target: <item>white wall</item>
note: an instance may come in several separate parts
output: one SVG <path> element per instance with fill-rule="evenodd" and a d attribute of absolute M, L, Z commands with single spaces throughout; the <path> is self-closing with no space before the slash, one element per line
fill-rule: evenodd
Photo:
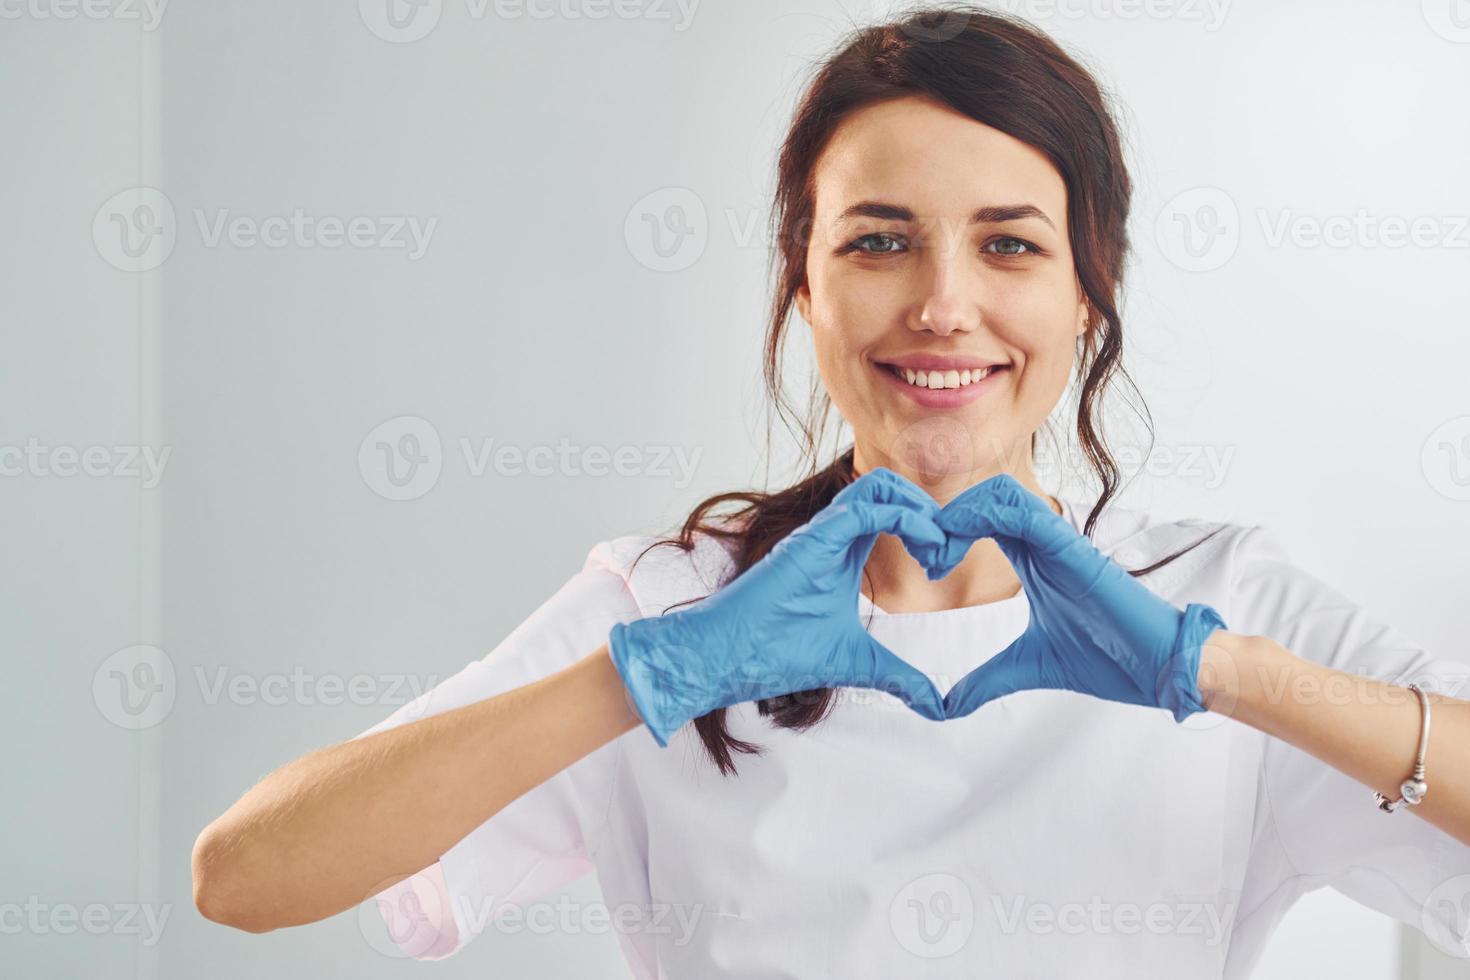
<path fill-rule="evenodd" d="M 122 977 L 386 976 L 394 967 L 350 916 L 257 938 L 201 921 L 189 898 L 189 849 L 197 832 L 267 770 L 372 725 L 402 699 L 396 682 L 430 686 L 486 651 L 577 568 L 594 541 L 675 521 L 699 498 L 761 478 L 762 419 L 756 366 L 767 298 L 763 231 L 774 153 L 806 66 L 848 25 L 884 11 L 884 0 L 744 2 L 633 4 L 634 18 L 497 16 L 469 0 L 443 0 L 438 21 L 417 41 L 386 27 L 380 4 L 173 1 L 154 25 L 149 8 L 100 2 L 70 20 L 66 0 L 0 2 L 5 235 L 0 235 L 0 446 L 47 445 L 47 469 L 0 477 L 0 632 L 10 764 L 0 811 L 5 902 L 138 904 L 167 920 L 157 943 L 114 926 L 96 934 L 30 930 L 3 940 L 22 973 Z M 1154 413 L 1158 467 L 1130 486 L 1124 504 L 1273 526 L 1299 560 L 1442 656 L 1461 657 L 1470 519 L 1470 337 L 1466 174 L 1470 28 L 1458 29 L 1450 2 L 1155 3 L 1144 16 L 1130 0 L 1008 3 L 1086 54 L 1126 104 L 1138 190 L 1128 314 L 1131 368 Z M 1258 976 L 1397 977 L 1400 959 L 1428 978 L 1452 974 L 1417 937 L 1335 895 L 1314 892 L 1288 917 Z M 610 935 L 488 935 L 437 971 L 449 975 L 622 976 Z M 369 216 L 374 237 L 402 216 L 430 228 L 426 249 L 322 245 L 308 234 L 277 247 L 210 239 L 216 221 L 290 216 L 298 208 L 315 221 Z M 463 451 L 515 447 L 632 447 L 634 476 L 475 472 Z M 1392 248 L 1361 232 L 1344 248 L 1273 239 L 1283 215 L 1301 229 L 1361 210 L 1378 220 L 1427 218 L 1436 243 Z M 293 694 L 281 705 L 248 689 L 299 674 L 369 684 L 364 704 Z M 697 229 L 664 270 L 638 215 L 682 203 Z M 374 446 L 408 434 L 431 460 L 398 499 Z M 123 253 L 112 217 L 148 203 L 170 232 L 137 257 Z M 58 447 L 108 446 L 104 475 L 57 476 Z M 129 446 L 169 452 L 160 480 L 114 473 Z M 124 695 L 141 658 L 164 674 L 142 717 Z M 653 465 L 664 448 L 692 463 L 689 475 Z M 1199 450 L 1219 471 L 1165 462 Z M 145 185 L 160 197 L 109 199 Z"/>

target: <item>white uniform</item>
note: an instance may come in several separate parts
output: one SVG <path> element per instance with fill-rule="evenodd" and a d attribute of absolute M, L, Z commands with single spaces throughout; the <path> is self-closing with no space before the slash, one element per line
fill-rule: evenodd
<path fill-rule="evenodd" d="M 1368 788 L 1281 741 L 1213 712 L 1176 724 L 1167 712 L 1061 691 L 1023 691 L 995 701 L 962 719 L 930 722 L 880 692 L 844 688 L 832 715 L 805 733 L 774 729 L 747 703 L 726 712 L 731 734 L 763 746 L 762 756 L 735 754 L 739 774 L 722 778 L 687 725 L 662 750 L 640 725 L 516 800 L 445 853 L 439 862 L 378 896 L 392 936 L 409 955 L 432 960 L 455 952 L 487 927 L 506 903 L 525 905 L 594 870 L 607 908 L 599 927 L 616 934 L 635 978 L 1086 977 L 1248 977 L 1277 923 L 1301 894 L 1326 885 L 1431 935 L 1440 947 L 1470 957 L 1470 848 L 1408 811 L 1379 813 Z M 1459 697 L 1470 697 L 1470 667 L 1430 655 L 1291 562 L 1267 529 L 1228 524 L 1215 538 L 1140 581 L 1182 609 L 1190 600 L 1214 605 L 1234 632 L 1270 636 L 1300 657 L 1364 676 Z M 652 550 L 629 575 L 628 564 L 652 538 L 630 535 L 594 546 L 584 568 L 491 652 L 363 735 L 519 687 L 573 663 L 606 641 L 610 627 L 714 590 L 729 560 L 719 545 L 706 538 L 691 556 L 667 546 Z M 941 691 L 1021 634 L 1029 619 L 1025 592 L 996 603 L 936 612 L 887 614 L 860 596 L 858 612 L 876 638 L 934 679 Z M 1127 568 L 1140 568 L 1195 541 L 1219 525 L 1193 520 L 1166 522 L 1114 504 L 1100 520 L 1093 541 Z M 1087 510 L 1063 497 L 1065 516 L 1080 532 Z"/>

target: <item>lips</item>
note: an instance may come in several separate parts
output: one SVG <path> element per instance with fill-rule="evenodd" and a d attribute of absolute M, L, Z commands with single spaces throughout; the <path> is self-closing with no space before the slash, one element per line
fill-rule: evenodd
<path fill-rule="evenodd" d="M 977 384 L 996 371 L 1005 369 L 1003 365 L 994 365 L 981 369 L 953 369 L 943 370 L 935 369 L 927 370 L 891 365 L 883 365 L 908 384 L 918 387 L 930 389 L 962 388 L 972 384 Z"/>
<path fill-rule="evenodd" d="M 983 362 L 971 361 L 977 367 L 945 367 L 942 371 L 937 367 L 923 369 L 923 386 L 916 383 L 920 378 L 920 367 L 901 366 L 893 363 L 875 362 L 875 368 L 885 382 L 922 407 L 935 410 L 955 409 L 969 404 L 1003 383 L 1010 370 L 1010 364 L 991 365 L 988 370 Z M 911 372 L 914 378 L 913 384 L 909 379 Z"/>

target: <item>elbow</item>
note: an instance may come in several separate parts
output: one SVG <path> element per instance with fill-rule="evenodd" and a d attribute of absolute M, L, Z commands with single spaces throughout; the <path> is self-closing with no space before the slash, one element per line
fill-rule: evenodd
<path fill-rule="evenodd" d="M 244 931 L 257 934 L 270 931 L 275 927 L 264 921 L 245 899 L 237 875 L 232 874 L 227 856 L 237 849 L 211 825 L 201 832 L 194 844 L 191 860 L 193 902 L 200 914 L 208 920 Z"/>

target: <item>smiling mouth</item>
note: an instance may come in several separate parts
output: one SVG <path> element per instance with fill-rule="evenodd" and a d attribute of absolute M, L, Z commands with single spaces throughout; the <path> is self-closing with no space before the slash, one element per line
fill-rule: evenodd
<path fill-rule="evenodd" d="M 912 387 L 932 389 L 953 389 L 964 388 L 978 383 L 991 375 L 1008 369 L 1010 365 L 993 365 L 984 369 L 968 370 L 922 370 L 900 367 L 890 364 L 880 364 L 879 366 Z"/>

